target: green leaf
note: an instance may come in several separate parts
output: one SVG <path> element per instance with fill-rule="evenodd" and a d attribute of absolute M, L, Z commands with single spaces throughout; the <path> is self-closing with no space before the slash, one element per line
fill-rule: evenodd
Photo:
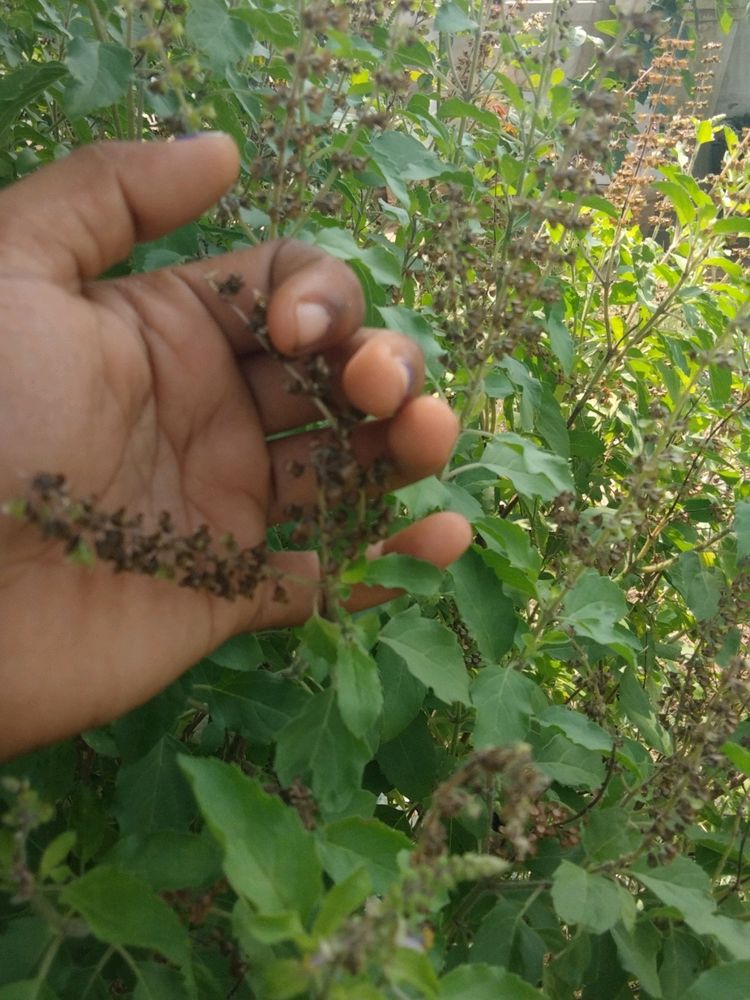
<path fill-rule="evenodd" d="M 27 979 L 0 986 L 0 1000 L 57 1000 L 59 994 L 54 993 L 46 983 L 40 984 L 37 979 Z"/>
<path fill-rule="evenodd" d="M 747 931 L 747 924 L 716 913 L 716 902 L 711 893 L 711 883 L 705 872 L 694 862 L 683 856 L 668 865 L 643 871 L 636 867 L 632 874 L 658 897 L 663 904 L 678 910 L 690 928 L 697 933 L 709 935 L 717 939 L 734 958 L 742 960 L 750 959 L 750 935 Z"/>
<path fill-rule="evenodd" d="M 443 577 L 442 571 L 427 561 L 398 553 L 390 553 L 373 560 L 363 560 L 342 574 L 342 581 L 347 584 L 362 583 L 371 586 L 381 586 L 389 588 L 401 588 L 410 594 L 421 596 L 432 596 L 439 591 Z"/>
<path fill-rule="evenodd" d="M 382 172 L 388 185 L 401 203 L 408 209 L 410 205 L 410 197 L 405 182 L 425 180 L 438 176 L 451 168 L 445 163 L 412 136 L 401 132 L 385 131 L 370 142 L 366 147 L 375 162 Z"/>
<path fill-rule="evenodd" d="M 678 184 L 668 181 L 657 182 L 652 182 L 652 187 L 664 195 L 673 206 L 680 224 L 684 226 L 692 222 L 695 217 L 695 208 L 686 190 Z"/>
<path fill-rule="evenodd" d="M 171 736 L 164 736 L 144 757 L 132 764 L 122 766 L 117 774 L 115 805 L 113 810 L 123 836 L 137 833 L 144 834 L 155 830 L 185 828 L 195 812 L 191 795 L 177 761 L 177 752 L 182 745 Z"/>
<path fill-rule="evenodd" d="M 721 965 L 702 973 L 684 996 L 684 1000 L 747 1000 L 750 980 L 750 961 L 737 961 Z"/>
<path fill-rule="evenodd" d="M 588 860 L 596 864 L 617 858 L 636 849 L 640 843 L 640 835 L 638 830 L 633 828 L 631 814 L 625 809 L 617 805 L 606 808 L 599 808 L 591 812 L 582 834 L 582 843 Z"/>
<path fill-rule="evenodd" d="M 527 923 L 528 897 L 517 899 L 500 898 L 480 924 L 476 932 L 472 949 L 472 963 L 485 963 L 506 968 L 512 965 L 528 980 L 535 981 L 541 979 L 543 966 L 548 949 L 540 935 Z"/>
<path fill-rule="evenodd" d="M 190 7 L 185 23 L 187 37 L 203 53 L 210 68 L 221 74 L 230 64 L 245 57 L 252 48 L 252 37 L 249 27 L 242 19 L 231 15 L 224 0 L 190 0 Z"/>
<path fill-rule="evenodd" d="M 464 621 L 484 658 L 491 663 L 497 662 L 512 646 L 517 623 L 513 602 L 506 596 L 501 582 L 473 547 L 467 551 L 449 570 L 453 585 L 453 591 L 457 607 Z"/>
<path fill-rule="evenodd" d="M 691 551 L 681 553 L 676 564 L 670 568 L 667 575 L 675 588 L 681 595 L 698 621 L 705 621 L 716 616 L 723 587 L 723 577 L 717 570 L 705 565 L 699 553 Z"/>
<path fill-rule="evenodd" d="M 187 932 L 172 909 L 145 884 L 129 874 L 112 867 L 98 866 L 64 888 L 60 897 L 64 904 L 73 908 L 83 916 L 95 936 L 103 942 L 116 946 L 137 947 L 157 952 L 184 969 L 189 966 L 189 949 Z"/>
<path fill-rule="evenodd" d="M 76 842 L 77 833 L 73 830 L 66 830 L 61 833 L 50 842 L 45 849 L 39 864 L 39 878 L 46 879 L 54 869 L 64 862 Z"/>
<path fill-rule="evenodd" d="M 419 800 L 430 796 L 437 778 L 437 760 L 435 746 L 424 716 L 420 714 L 392 740 L 380 746 L 376 758 L 382 772 L 392 785 L 412 800 Z"/>
<path fill-rule="evenodd" d="M 335 685 L 337 702 L 341 717 L 353 736 L 368 740 L 382 711 L 383 696 L 380 678 L 375 660 L 355 639 L 348 637 L 340 646 L 335 668 Z"/>
<path fill-rule="evenodd" d="M 229 638 L 206 658 L 221 667 L 228 669 L 245 672 L 256 669 L 264 660 L 264 653 L 257 636 L 246 633 Z"/>
<path fill-rule="evenodd" d="M 620 707 L 650 746 L 658 750 L 665 755 L 672 753 L 672 746 L 670 736 L 658 721 L 655 710 L 646 692 L 639 683 L 634 673 L 630 668 L 626 668 L 621 677 L 619 689 L 619 699 Z"/>
<path fill-rule="evenodd" d="M 544 711 L 547 706 L 547 700 L 540 688 L 529 678 L 512 668 L 487 667 L 478 674 L 471 687 L 472 702 L 476 707 L 476 718 L 473 735 L 474 746 L 478 749 L 489 746 L 499 746 L 525 740 L 527 736 L 531 715 Z"/>
<path fill-rule="evenodd" d="M 398 854 L 411 849 L 411 842 L 404 834 L 392 829 L 376 819 L 364 819 L 360 817 L 349 817 L 328 824 L 320 833 L 318 843 L 320 854 L 325 870 L 337 884 L 347 879 L 354 873 L 364 868 L 369 876 L 373 892 L 381 896 L 399 876 Z"/>
<path fill-rule="evenodd" d="M 737 538 L 737 556 L 738 560 L 745 560 L 750 558 L 750 501 L 737 502 L 735 510 L 734 528 Z"/>
<path fill-rule="evenodd" d="M 502 478 L 508 478 L 519 493 L 526 497 L 550 501 L 563 492 L 576 492 L 567 461 L 540 448 L 532 442 L 508 431 L 498 435 L 487 446 L 480 460 L 483 467 Z"/>
<path fill-rule="evenodd" d="M 745 235 L 750 234 L 750 217 L 746 216 L 729 216 L 717 220 L 712 223 L 712 229 L 714 233 L 721 234 L 736 234 Z"/>
<path fill-rule="evenodd" d="M 325 937 L 334 933 L 348 916 L 363 903 L 372 891 L 372 884 L 370 876 L 366 868 L 363 866 L 356 869 L 347 877 L 334 886 L 326 893 L 313 926 L 313 934 L 317 937 Z"/>
<path fill-rule="evenodd" d="M 416 988 L 420 996 L 435 999 L 438 995 L 438 980 L 432 964 L 425 953 L 411 948 L 400 947 L 389 953 L 386 960 L 385 969 L 386 976 L 395 984 L 405 983 Z"/>
<path fill-rule="evenodd" d="M 543 1000 L 543 995 L 518 976 L 501 968 L 484 964 L 479 963 L 468 965 L 461 965 L 440 978 L 439 989 L 440 1000 Z"/>
<path fill-rule="evenodd" d="M 557 727 L 573 742 L 587 749 L 608 752 L 612 749 L 612 737 L 598 725 L 580 713 L 561 705 L 552 705 L 539 714 L 539 720 L 543 725 Z"/>
<path fill-rule="evenodd" d="M 526 531 L 517 524 L 508 520 L 493 517 L 477 520 L 476 527 L 490 549 L 499 553 L 508 559 L 511 565 L 527 573 L 534 579 L 538 576 L 542 562 L 539 552 L 530 544 L 529 537 Z"/>
<path fill-rule="evenodd" d="M 132 55 L 129 49 L 111 42 L 102 42 L 75 37 L 70 43 L 65 63 L 71 78 L 65 88 L 63 102 L 66 112 L 73 116 L 86 115 L 97 109 L 116 103 L 125 93 L 130 82 L 132 69 Z"/>
<path fill-rule="evenodd" d="M 426 686 L 432 689 L 437 697 L 446 704 L 457 702 L 469 704 L 468 676 L 455 634 L 437 621 L 421 618 L 417 608 L 411 608 L 390 620 L 379 636 L 380 642 L 386 645 L 402 658 L 408 670 Z"/>
<path fill-rule="evenodd" d="M 304 829 L 298 814 L 279 799 L 264 792 L 259 783 L 245 776 L 235 767 L 215 759 L 195 759 L 181 757 L 180 765 L 191 784 L 206 824 L 224 852 L 224 872 L 235 891 L 244 896 L 263 914 L 279 914 L 291 911 L 297 913 L 305 923 L 321 895 L 321 872 L 311 835 Z"/>
<path fill-rule="evenodd" d="M 438 109 L 438 117 L 442 120 L 447 120 L 453 118 L 468 118 L 494 131 L 498 130 L 500 122 L 499 117 L 495 114 L 457 97 L 451 97 L 442 102 Z"/>
<path fill-rule="evenodd" d="M 185 992 L 183 983 L 177 973 L 168 966 L 154 962 L 138 962 L 137 966 L 139 979 L 133 992 L 133 1000 L 172 1000 L 172 998 L 183 996 Z"/>
<path fill-rule="evenodd" d="M 267 671 L 250 671 L 241 674 L 233 670 L 226 673 L 214 683 L 199 683 L 194 686 L 195 695 L 208 703 L 212 715 L 226 728 L 260 744 L 269 744 L 274 742 L 282 728 L 303 709 L 308 696 L 296 685 Z"/>
<path fill-rule="evenodd" d="M 425 318 L 415 311 L 404 306 L 378 306 L 377 310 L 388 328 L 407 334 L 411 338 L 416 342 L 422 351 L 427 369 L 433 378 L 439 378 L 446 369 L 442 361 L 444 350 L 436 338 L 436 331 Z"/>
<path fill-rule="evenodd" d="M 699 145 L 712 142 L 713 140 L 713 126 L 710 120 L 706 120 L 699 122 L 696 126 L 696 140 Z"/>
<path fill-rule="evenodd" d="M 563 309 L 559 305 L 550 310 L 545 322 L 545 326 L 553 352 L 560 362 L 563 372 L 567 375 L 571 373 L 574 357 L 574 346 L 572 338 L 563 320 Z"/>
<path fill-rule="evenodd" d="M 30 63 L 0 77 L 0 137 L 21 112 L 32 105 L 36 98 L 68 73 L 66 67 L 56 62 Z"/>
<path fill-rule="evenodd" d="M 451 34 L 464 31 L 474 31 L 478 30 L 478 24 L 467 15 L 465 7 L 454 0 L 443 0 L 435 17 L 434 24 L 434 30 Z"/>
<path fill-rule="evenodd" d="M 728 741 L 722 745 L 721 750 L 741 772 L 750 777 L 750 750 L 734 742 Z"/>
<path fill-rule="evenodd" d="M 198 887 L 217 880 L 221 874 L 221 852 L 213 839 L 206 835 L 172 831 L 160 831 L 146 835 L 135 834 L 118 840 L 104 858 L 103 863 L 125 870 L 149 885 L 155 891 L 173 891 L 191 887 Z"/>
<path fill-rule="evenodd" d="M 354 736 L 344 723 L 336 703 L 334 690 L 329 689 L 311 697 L 302 712 L 289 722 L 279 734 L 276 748 L 275 765 L 278 776 L 284 785 L 290 785 L 296 778 L 311 784 L 314 795 L 324 812 L 335 812 L 344 807 L 359 787 L 364 766 L 371 756 L 370 748 L 364 741 Z"/>
<path fill-rule="evenodd" d="M 534 761 L 539 770 L 551 780 L 570 787 L 599 788 L 605 780 L 605 769 L 599 754 L 577 745 L 560 734 L 555 734 L 550 739 L 546 737 L 547 729 L 540 736 L 530 735 L 530 741 L 534 747 Z"/>
<path fill-rule="evenodd" d="M 628 613 L 628 607 L 623 592 L 610 578 L 601 576 L 593 570 L 587 570 L 578 580 L 572 589 L 565 595 L 561 623 L 573 629 L 576 634 L 590 638 L 603 645 L 622 641 L 622 633 L 615 630 L 614 625 Z"/>
<path fill-rule="evenodd" d="M 403 659 L 391 650 L 388 646 L 380 644 L 377 651 L 376 659 L 380 672 L 384 698 L 381 727 L 381 738 L 383 743 L 388 742 L 398 735 L 417 715 L 424 701 L 427 690 L 424 684 L 410 673 Z"/>
<path fill-rule="evenodd" d="M 595 934 L 601 934 L 613 927 L 620 918 L 620 899 L 617 885 L 609 879 L 601 875 L 588 873 L 583 868 L 564 860 L 553 874 L 552 898 L 557 914 L 567 924 L 579 924 L 585 929 Z"/>
<path fill-rule="evenodd" d="M 657 959 L 661 946 L 661 936 L 650 922 L 639 921 L 630 931 L 621 924 L 612 929 L 612 936 L 616 944 L 620 960 L 624 969 L 636 976 L 640 984 L 652 998 L 660 998 L 663 994 L 657 970 Z"/>

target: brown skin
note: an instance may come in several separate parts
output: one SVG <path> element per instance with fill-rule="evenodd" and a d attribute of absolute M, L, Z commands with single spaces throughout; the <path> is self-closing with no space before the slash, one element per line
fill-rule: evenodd
<path fill-rule="evenodd" d="M 245 314 L 252 311 L 254 289 L 267 296 L 269 333 L 275 347 L 290 357 L 322 349 L 340 372 L 340 394 L 354 406 L 378 419 L 358 427 L 355 447 L 364 462 L 384 451 L 395 466 L 397 482 L 407 483 L 442 469 L 453 446 L 458 426 L 448 407 L 421 392 L 423 367 L 417 347 L 398 333 L 361 329 L 364 303 L 357 279 L 343 264 L 304 244 L 280 241 L 181 267 L 116 280 L 94 281 L 103 271 L 128 254 L 135 242 L 156 238 L 198 216 L 229 188 L 238 172 L 238 153 L 229 137 L 211 133 L 185 142 L 90 146 L 0 193 L 0 502 L 23 494 L 34 474 L 64 472 L 73 495 L 95 495 L 102 509 L 145 513 L 148 520 L 169 509 L 180 532 L 188 533 L 205 522 L 216 536 L 229 529 L 243 546 L 259 543 L 288 504 L 313 501 L 314 482 L 289 474 L 288 462 L 308 459 L 311 435 L 302 433 L 268 444 L 266 435 L 298 427 L 316 415 L 310 400 L 286 394 L 287 374 L 256 343 L 233 308 L 213 291 L 210 282 L 237 272 L 246 282 L 235 303 Z M 288 604 L 272 600 L 273 582 L 261 585 L 252 599 L 231 602 L 138 575 L 114 575 L 105 563 L 88 569 L 66 563 L 58 543 L 42 541 L 36 528 L 0 514 L 0 759 L 104 723 L 145 701 L 218 644 L 240 631 L 285 627 L 303 622 L 314 609 L 318 563 L 315 552 L 274 555 L 278 567 L 288 573 Z M 423 557 L 442 567 L 458 557 L 470 542 L 469 526 L 457 514 L 436 514 L 386 540 L 381 549 Z M 331 325 L 316 342 L 297 348 L 299 303 L 324 305 Z M 365 608 L 392 595 L 380 589 L 354 588 L 350 607 Z"/>

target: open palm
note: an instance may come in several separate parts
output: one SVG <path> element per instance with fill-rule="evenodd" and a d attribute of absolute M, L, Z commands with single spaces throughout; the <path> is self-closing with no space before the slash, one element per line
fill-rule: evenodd
<path fill-rule="evenodd" d="M 302 427 L 318 415 L 310 399 L 286 393 L 286 369 L 260 347 L 245 321 L 259 295 L 268 301 L 268 331 L 275 348 L 291 358 L 313 350 L 326 352 L 345 400 L 378 420 L 365 422 L 356 431 L 356 450 L 364 462 L 386 453 L 401 483 L 419 478 L 442 467 L 456 437 L 451 411 L 430 397 L 419 397 L 423 367 L 417 347 L 396 333 L 360 329 L 363 307 L 359 284 L 347 267 L 302 243 L 277 242 L 169 270 L 108 281 L 93 280 L 130 251 L 135 241 L 152 239 L 194 218 L 226 190 L 237 171 L 237 152 L 227 136 L 210 135 L 179 143 L 117 144 L 90 147 L 0 193 L 0 501 L 21 495 L 38 472 L 64 473 L 74 495 L 93 495 L 103 509 L 142 512 L 150 524 L 166 509 L 184 534 L 205 523 L 215 536 L 230 529 L 242 546 L 258 544 L 290 504 L 311 503 L 316 487 L 310 471 L 295 477 L 289 467 L 309 464 L 310 433 L 275 435 Z M 252 599 L 232 602 L 147 577 L 112 573 L 108 566 L 78 567 L 65 562 L 59 543 L 44 541 L 34 527 L 4 517 L 0 522 L 0 757 L 106 721 L 148 698 L 212 648 L 237 631 L 299 624 L 314 608 L 317 556 L 313 553 L 277 554 L 278 568 L 293 575 L 284 604 L 272 600 L 273 583 L 261 584 Z M 431 517 L 385 542 L 386 550 L 409 552 L 445 566 L 468 544 L 468 527 L 459 517 L 446 514 Z M 215 282 L 239 274 L 243 286 L 231 305 L 215 293 Z M 375 603 L 384 593 L 361 591 L 352 595 L 355 607 Z"/>

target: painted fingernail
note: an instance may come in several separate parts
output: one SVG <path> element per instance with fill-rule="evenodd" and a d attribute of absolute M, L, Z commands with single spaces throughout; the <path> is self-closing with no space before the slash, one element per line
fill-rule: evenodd
<path fill-rule="evenodd" d="M 175 140 L 179 141 L 200 138 L 209 138 L 222 137 L 226 135 L 226 133 L 219 130 L 211 130 L 207 131 L 200 131 L 184 133 L 175 135 Z"/>
<path fill-rule="evenodd" d="M 409 394 L 414 384 L 414 372 L 409 362 L 403 359 L 399 358 L 399 369 L 403 384 L 403 395 L 405 396 Z"/>
<path fill-rule="evenodd" d="M 296 307 L 297 332 L 296 343 L 297 348 L 302 349 L 310 347 L 324 338 L 330 329 L 332 317 L 328 310 L 321 303 L 303 302 Z"/>

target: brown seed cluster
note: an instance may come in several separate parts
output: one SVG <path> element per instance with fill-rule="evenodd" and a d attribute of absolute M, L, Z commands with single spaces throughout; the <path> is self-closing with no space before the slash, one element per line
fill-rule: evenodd
<path fill-rule="evenodd" d="M 228 599 L 252 597 L 259 583 L 267 576 L 265 542 L 248 548 L 239 548 L 231 535 L 227 533 L 216 545 L 207 526 L 203 525 L 189 535 L 178 534 L 169 511 L 162 512 L 155 527 L 149 531 L 144 514 L 129 515 L 122 508 L 114 512 L 103 511 L 92 497 L 72 498 L 63 475 L 42 473 L 35 477 L 18 512 L 30 523 L 38 525 L 44 538 L 58 539 L 64 543 L 66 552 L 84 562 L 96 558 L 111 563 L 116 572 L 130 572 L 173 581 L 180 586 L 203 591 Z M 277 594 L 277 599 L 284 599 L 283 587 Z"/>

